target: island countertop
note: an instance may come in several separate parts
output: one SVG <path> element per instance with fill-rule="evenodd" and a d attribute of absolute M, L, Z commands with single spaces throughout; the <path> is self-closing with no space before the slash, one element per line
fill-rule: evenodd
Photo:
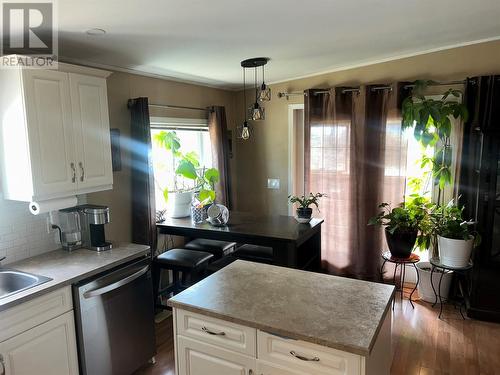
<path fill-rule="evenodd" d="M 4 268 L 22 271 L 51 278 L 52 280 L 7 297 L 0 300 L 0 311 L 2 311 L 40 295 L 44 294 L 61 287 L 72 284 L 127 262 L 146 255 L 150 250 L 149 246 L 127 243 L 121 243 L 119 244 L 113 244 L 113 249 L 101 252 L 85 249 L 80 249 L 69 252 L 61 249 L 53 251 L 6 265 Z"/>
<path fill-rule="evenodd" d="M 238 260 L 170 299 L 168 305 L 177 308 L 199 313 L 266 331 L 275 334 L 365 356 L 370 354 L 384 319 L 390 307 L 395 290 L 394 286 L 256 263 Z"/>

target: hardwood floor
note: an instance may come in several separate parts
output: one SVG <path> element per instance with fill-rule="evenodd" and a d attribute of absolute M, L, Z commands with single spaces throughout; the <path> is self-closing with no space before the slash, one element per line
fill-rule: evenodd
<path fill-rule="evenodd" d="M 500 324 L 477 321 L 468 319 L 464 321 L 457 310 L 452 306 L 446 304 L 441 321 L 437 317 L 439 308 L 432 309 L 429 303 L 421 302 L 416 302 L 414 311 L 406 298 L 401 305 L 398 298 L 394 309 L 393 332 L 394 359 L 390 375 L 491 375 L 500 374 Z M 158 352 L 155 365 L 147 365 L 134 375 L 175 375 L 172 330 L 172 318 L 170 317 L 157 326 L 157 336 Z"/>

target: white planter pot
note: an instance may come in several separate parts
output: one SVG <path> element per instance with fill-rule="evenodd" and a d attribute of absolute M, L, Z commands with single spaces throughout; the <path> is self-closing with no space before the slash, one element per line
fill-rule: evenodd
<path fill-rule="evenodd" d="M 190 216 L 191 212 L 191 203 L 193 195 L 193 192 L 172 192 L 174 193 L 169 193 L 168 197 L 167 206 L 167 211 L 166 213 L 168 217 L 175 218 L 180 218 Z"/>
<path fill-rule="evenodd" d="M 418 292 L 421 299 L 427 302 L 434 303 L 435 301 L 435 295 L 431 283 L 431 273 L 432 265 L 428 262 L 420 262 L 416 264 L 419 276 Z M 441 282 L 440 295 L 443 300 L 446 300 L 448 297 L 450 287 L 453 274 L 453 271 L 446 271 Z M 435 290 L 438 292 L 439 282 L 441 275 L 441 270 L 435 269 L 432 276 L 432 279 Z"/>
<path fill-rule="evenodd" d="M 444 265 L 458 268 L 467 266 L 469 263 L 473 246 L 474 238 L 472 237 L 468 240 L 463 240 L 451 239 L 439 236 L 437 236 L 439 253 L 441 263 Z"/>

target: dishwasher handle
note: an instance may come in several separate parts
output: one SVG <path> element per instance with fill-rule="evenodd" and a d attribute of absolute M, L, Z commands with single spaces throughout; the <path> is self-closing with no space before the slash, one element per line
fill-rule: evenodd
<path fill-rule="evenodd" d="M 120 280 L 102 287 L 95 289 L 87 291 L 82 296 L 87 299 L 93 297 L 98 296 L 104 294 L 121 287 L 135 280 L 145 274 L 149 270 L 149 265 L 136 272 Z"/>

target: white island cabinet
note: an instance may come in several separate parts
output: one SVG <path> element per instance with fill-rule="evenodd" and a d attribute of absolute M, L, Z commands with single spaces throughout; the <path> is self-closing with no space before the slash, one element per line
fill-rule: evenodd
<path fill-rule="evenodd" d="M 57 290 L 32 300 L 0 312 L 0 374 L 11 375 L 45 374 L 56 375 L 78 375 L 78 361 L 71 290 L 69 286 Z"/>
<path fill-rule="evenodd" d="M 390 302 L 393 297 L 394 287 L 358 281 L 242 261 L 238 261 L 169 300 L 174 312 L 175 354 L 177 375 L 389 375 L 392 360 L 391 349 L 391 317 Z M 323 298 L 314 304 L 310 303 L 316 298 Z M 336 298 L 346 298 L 342 304 Z M 363 298 L 372 295 L 372 301 Z"/>
<path fill-rule="evenodd" d="M 30 69 L 18 68 L 0 70 L 0 165 L 3 195 L 7 199 L 23 201 L 39 201 L 110 189 L 113 183 L 106 78 L 110 72 L 59 63 L 59 70 Z"/>

